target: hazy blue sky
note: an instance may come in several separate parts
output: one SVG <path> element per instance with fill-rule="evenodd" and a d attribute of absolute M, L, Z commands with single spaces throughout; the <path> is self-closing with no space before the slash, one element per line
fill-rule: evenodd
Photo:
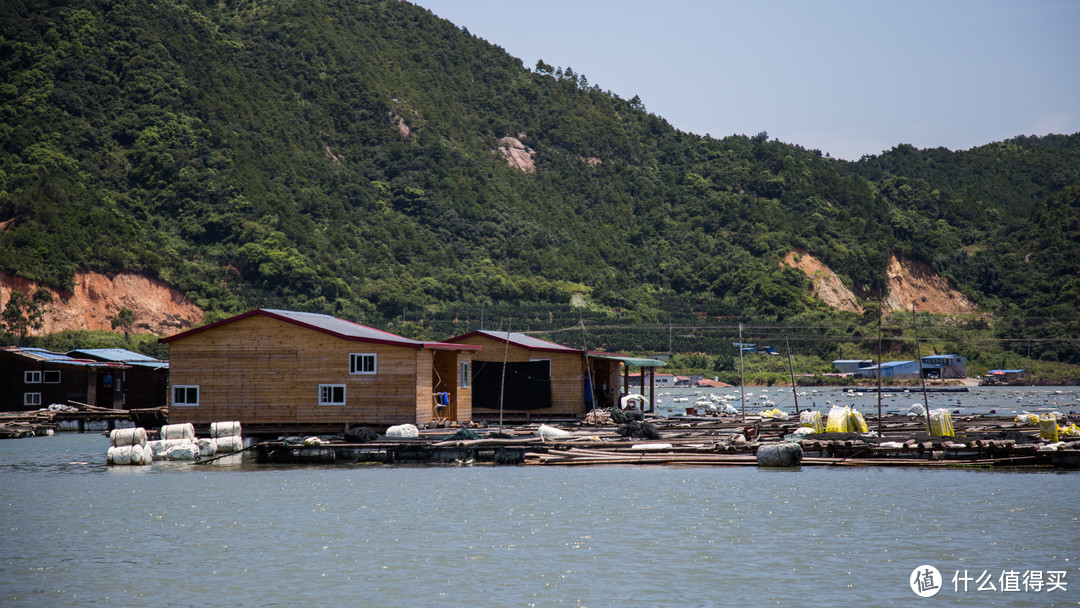
<path fill-rule="evenodd" d="M 771 137 L 852 160 L 906 143 L 922 148 L 965 149 L 1023 134 L 1072 133 L 1080 131 L 1080 0 L 920 0 L 897 2 L 810 0 L 799 1 L 655 0 L 416 0 L 417 4 L 503 49 L 532 69 L 539 58 L 556 67 L 570 67 L 596 85 L 627 100 L 639 94 L 647 109 L 684 131 L 718 137 L 767 131 Z"/>

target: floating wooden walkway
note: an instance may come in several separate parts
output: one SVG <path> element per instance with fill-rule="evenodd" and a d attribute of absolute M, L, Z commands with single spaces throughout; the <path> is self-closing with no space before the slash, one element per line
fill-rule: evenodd
<path fill-rule="evenodd" d="M 744 423 L 739 417 L 674 417 L 647 419 L 660 433 L 660 439 L 635 439 L 620 437 L 618 425 L 562 425 L 572 435 L 553 439 L 537 436 L 537 425 L 502 428 L 499 437 L 490 437 L 492 429 L 476 429 L 482 438 L 467 440 L 442 439 L 447 430 L 427 431 L 417 439 L 383 439 L 362 444 L 327 441 L 312 446 L 296 441 L 267 441 L 257 445 L 257 462 L 285 464 L 487 464 L 552 466 L 629 465 L 694 466 L 757 466 L 756 450 L 762 445 L 790 440 L 799 423 L 748 417 Z M 802 466 L 1022 467 L 1080 468 L 1080 437 L 1049 452 L 1034 427 L 1017 423 L 1006 417 L 976 416 L 954 418 L 955 437 L 927 436 L 924 422 L 904 416 L 887 416 L 883 421 L 883 438 L 847 433 L 818 433 L 796 440 L 803 450 Z M 876 431 L 876 418 L 868 419 L 869 428 Z"/>

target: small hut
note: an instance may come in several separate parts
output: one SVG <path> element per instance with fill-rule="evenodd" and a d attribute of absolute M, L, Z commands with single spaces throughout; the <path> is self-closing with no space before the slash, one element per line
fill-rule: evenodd
<path fill-rule="evenodd" d="M 127 367 L 121 371 L 121 405 L 123 409 L 153 408 L 165 406 L 167 402 L 169 362 L 121 348 L 90 348 L 68 351 L 68 356 L 107 363 L 120 364 Z"/>
<path fill-rule="evenodd" d="M 123 408 L 124 374 L 131 366 L 113 362 L 102 362 L 78 358 L 37 348 L 12 347 L 0 347 L 0 411 L 36 410 L 54 404 L 86 404 L 105 408 L 118 409 Z"/>

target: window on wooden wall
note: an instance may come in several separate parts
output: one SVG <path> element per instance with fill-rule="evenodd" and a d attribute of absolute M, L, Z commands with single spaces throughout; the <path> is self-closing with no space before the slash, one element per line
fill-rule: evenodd
<path fill-rule="evenodd" d="M 24 393 L 24 406 L 36 406 L 40 407 L 41 403 L 41 393 L 33 392 Z"/>
<path fill-rule="evenodd" d="M 174 406 L 184 406 L 193 407 L 199 405 L 200 390 L 199 385 L 174 385 L 172 393 Z"/>
<path fill-rule="evenodd" d="M 31 384 L 41 383 L 42 377 L 41 371 L 37 370 L 30 370 L 24 372 L 24 383 Z"/>
<path fill-rule="evenodd" d="M 469 362 L 461 362 L 460 387 L 463 388 L 469 388 L 470 378 L 469 369 L 470 367 Z"/>
<path fill-rule="evenodd" d="M 43 373 L 43 383 L 53 384 L 60 383 L 61 379 L 61 374 L 60 370 L 45 370 Z"/>
<path fill-rule="evenodd" d="M 350 374 L 375 374 L 377 369 L 377 358 L 375 353 L 350 353 Z"/>
<path fill-rule="evenodd" d="M 346 395 L 346 386 L 343 384 L 320 384 L 318 387 L 318 405 L 345 405 Z"/>

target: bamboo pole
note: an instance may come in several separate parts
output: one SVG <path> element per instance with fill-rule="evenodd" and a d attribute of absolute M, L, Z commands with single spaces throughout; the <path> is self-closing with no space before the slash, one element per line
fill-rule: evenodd
<path fill-rule="evenodd" d="M 795 416 L 799 416 L 799 410 L 797 398 L 797 393 L 795 380 L 793 372 L 793 366 L 791 357 L 790 344 L 787 333 L 785 331 L 785 341 L 787 349 L 787 355 L 789 366 L 789 372 L 792 384 L 792 391 L 794 399 Z M 880 418 L 880 408 L 879 410 L 879 420 Z"/>
<path fill-rule="evenodd" d="M 920 379 L 924 401 L 924 406 L 926 410 L 926 422 L 928 435 L 932 435 L 932 429 L 930 419 L 930 414 L 924 374 L 923 373 L 921 357 L 921 350 L 918 339 L 917 324 L 917 316 L 914 301 L 912 304 L 914 336 L 916 345 Z"/>
<path fill-rule="evenodd" d="M 589 389 L 588 400 L 592 405 L 592 409 L 599 409 L 595 399 L 596 390 L 595 385 L 595 381 L 589 358 L 589 352 L 587 347 L 584 321 L 579 310 L 579 322 L 581 327 L 582 337 L 582 347 L 584 354 L 586 373 L 586 380 Z"/>
<path fill-rule="evenodd" d="M 510 340 L 510 325 L 508 321 L 508 327 L 506 335 L 506 341 L 504 347 L 504 355 L 501 380 L 500 384 L 499 407 L 499 430 L 502 431 L 503 425 L 504 403 L 505 380 L 508 351 Z"/>
<path fill-rule="evenodd" d="M 746 414 L 745 407 L 745 385 L 743 359 L 743 348 L 742 325 L 740 321 L 739 326 L 739 346 L 738 346 L 740 358 L 740 393 L 742 422 L 745 423 Z"/>
<path fill-rule="evenodd" d="M 882 393 L 881 389 L 882 379 L 882 361 L 881 354 L 882 334 L 881 330 L 882 316 L 882 300 L 879 292 L 878 303 L 878 323 L 877 374 L 877 393 L 878 415 L 878 436 L 882 438 Z"/>

